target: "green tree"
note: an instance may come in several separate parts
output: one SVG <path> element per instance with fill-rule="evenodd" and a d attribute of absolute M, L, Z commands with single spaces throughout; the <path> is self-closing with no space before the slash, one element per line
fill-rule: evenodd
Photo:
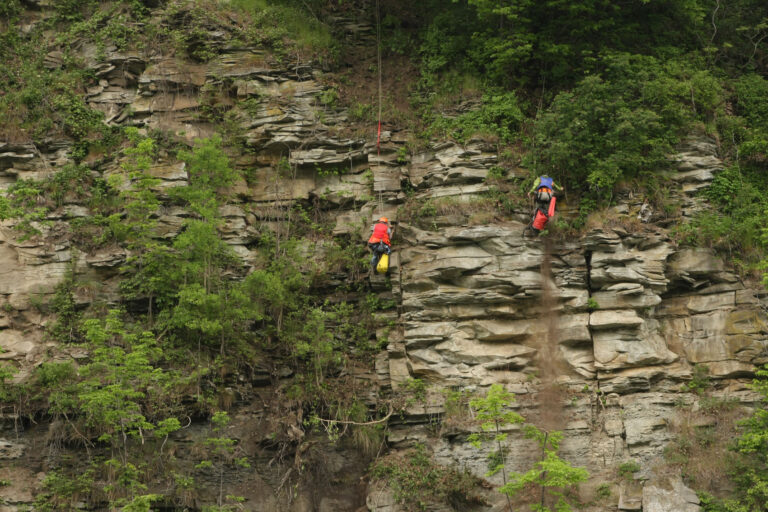
<path fill-rule="evenodd" d="M 231 166 L 228 158 L 222 149 L 222 140 L 219 135 L 215 135 L 210 138 L 196 140 L 192 151 L 180 151 L 178 155 L 179 159 L 185 162 L 189 180 L 188 186 L 175 189 L 175 194 L 187 202 L 193 211 L 205 219 L 215 219 L 219 217 L 218 208 L 226 199 L 226 188 L 232 185 L 239 175 Z"/>
<path fill-rule="evenodd" d="M 557 455 L 563 436 L 562 432 L 557 431 L 549 432 L 541 430 L 532 425 L 526 425 L 526 437 L 536 440 L 543 452 L 542 459 L 535 463 L 533 468 L 524 473 L 510 473 L 510 482 L 499 490 L 509 496 L 514 496 L 521 492 L 529 483 L 540 487 L 541 493 L 540 503 L 532 506 L 533 510 L 537 512 L 552 512 L 547 504 L 549 496 L 554 496 L 557 500 L 553 507 L 556 512 L 569 512 L 573 509 L 566 499 L 564 491 L 577 484 L 585 481 L 590 477 L 586 469 L 579 467 L 574 467 Z"/>
<path fill-rule="evenodd" d="M 753 380 L 752 388 L 761 395 L 761 403 L 757 404 L 752 414 L 743 424 L 744 432 L 737 441 L 737 451 L 746 456 L 747 462 L 744 468 L 738 472 L 736 479 L 740 489 L 740 502 L 747 510 L 757 512 L 763 510 L 765 505 L 768 501 L 768 365 L 757 371 L 757 378 Z"/>
<path fill-rule="evenodd" d="M 225 431 L 232 420 L 226 411 L 216 411 L 211 418 L 211 429 L 213 435 L 206 438 L 205 442 L 213 458 L 204 460 L 195 466 L 199 470 L 212 469 L 217 472 L 219 483 L 219 489 L 216 507 L 204 507 L 211 512 L 229 512 L 237 508 L 232 505 L 224 505 L 225 497 L 223 493 L 224 485 L 224 473 L 227 466 L 231 465 L 241 468 L 249 468 L 250 464 L 245 456 L 236 458 L 237 441 L 225 435 Z M 226 499 L 237 502 L 242 501 L 240 497 L 227 495 Z"/>
<path fill-rule="evenodd" d="M 490 476 L 502 471 L 503 488 L 507 486 L 507 473 L 505 461 L 507 449 L 504 445 L 509 435 L 501 430 L 506 426 L 523 423 L 525 418 L 508 408 L 515 400 L 513 394 L 508 392 L 499 384 L 493 384 L 489 389 L 485 397 L 472 399 L 469 404 L 476 412 L 476 418 L 481 424 L 483 431 L 493 433 L 492 439 L 496 446 L 496 451 L 490 455 L 491 466 L 486 476 Z M 483 437 L 479 434 L 471 434 L 467 439 L 476 449 L 480 447 Z M 511 508 L 510 494 L 506 493 L 508 506 Z"/>
<path fill-rule="evenodd" d="M 499 384 L 493 384 L 484 397 L 476 398 L 470 401 L 470 405 L 476 412 L 476 417 L 484 431 L 491 435 L 491 439 L 496 445 L 496 451 L 489 455 L 490 467 L 487 476 L 502 472 L 503 485 L 498 490 L 506 495 L 509 508 L 512 509 L 511 498 L 518 495 L 529 483 L 541 487 L 541 502 L 532 506 L 534 511 L 541 512 L 552 512 L 547 503 L 547 496 L 553 496 L 557 498 L 554 511 L 565 512 L 572 510 L 570 504 L 566 501 L 564 491 L 573 486 L 588 479 L 589 475 L 585 468 L 574 467 L 557 455 L 563 437 L 562 432 L 547 432 L 529 424 L 525 426 L 526 438 L 535 439 L 542 450 L 542 457 L 531 469 L 524 473 L 506 473 L 506 459 L 508 435 L 501 430 L 510 425 L 519 424 L 525 421 L 523 417 L 508 408 L 514 401 L 514 395 L 508 392 Z M 471 434 L 467 440 L 478 449 L 487 437 L 480 434 Z"/>

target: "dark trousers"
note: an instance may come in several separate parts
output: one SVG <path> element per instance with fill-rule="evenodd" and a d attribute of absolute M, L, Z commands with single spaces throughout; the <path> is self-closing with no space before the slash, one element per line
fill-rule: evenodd
<path fill-rule="evenodd" d="M 372 252 L 371 266 L 375 269 L 380 259 L 383 254 L 390 254 L 391 250 L 389 246 L 383 242 L 377 243 L 369 243 L 368 247 Z"/>

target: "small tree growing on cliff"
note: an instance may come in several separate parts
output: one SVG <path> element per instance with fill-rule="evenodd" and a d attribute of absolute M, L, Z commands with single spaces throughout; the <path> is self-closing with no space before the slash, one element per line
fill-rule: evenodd
<path fill-rule="evenodd" d="M 481 423 L 481 427 L 484 431 L 492 434 L 492 439 L 496 444 L 497 450 L 489 455 L 490 467 L 485 476 L 491 476 L 499 472 L 502 474 L 503 488 L 507 486 L 506 468 L 504 463 L 506 451 L 504 447 L 508 435 L 501 430 L 508 425 L 523 423 L 525 418 L 515 412 L 508 410 L 509 405 L 515 400 L 513 394 L 508 392 L 499 384 L 493 384 L 484 398 L 477 398 L 470 401 L 470 405 L 476 412 L 476 417 Z M 480 434 L 471 434 L 467 439 L 474 447 L 480 448 L 484 436 Z M 508 504 L 511 509 L 510 493 L 507 497 Z"/>
<path fill-rule="evenodd" d="M 740 503 L 746 506 L 746 510 L 754 511 L 763 510 L 765 505 L 768 501 L 768 364 L 756 372 L 757 378 L 753 380 L 752 388 L 760 394 L 762 403 L 756 406 L 751 416 L 743 422 L 744 432 L 737 442 L 737 451 L 745 456 L 744 466 L 737 476 L 736 481 L 743 493 L 740 497 Z"/>
<path fill-rule="evenodd" d="M 547 494 L 557 498 L 554 511 L 559 512 L 568 512 L 572 510 L 565 498 L 564 490 L 588 479 L 589 475 L 585 469 L 572 466 L 557 455 L 563 436 L 562 431 L 547 432 L 529 424 L 525 426 L 525 436 L 537 441 L 542 450 L 542 457 L 531 469 L 524 473 L 513 472 L 507 475 L 505 460 L 506 449 L 504 445 L 508 437 L 502 430 L 507 426 L 525 422 L 522 416 L 507 409 L 514 400 L 514 395 L 508 392 L 499 384 L 493 384 L 484 398 L 473 399 L 470 404 L 474 410 L 484 432 L 492 435 L 491 440 L 496 443 L 497 449 L 489 455 L 491 466 L 485 476 L 490 476 L 501 471 L 503 484 L 499 491 L 506 495 L 509 509 L 512 509 L 511 498 L 517 495 L 528 485 L 536 485 L 541 487 L 541 503 L 532 505 L 532 510 L 539 512 L 553 512 L 546 504 Z M 479 448 L 486 435 L 480 434 L 472 434 L 467 438 L 474 447 Z"/>

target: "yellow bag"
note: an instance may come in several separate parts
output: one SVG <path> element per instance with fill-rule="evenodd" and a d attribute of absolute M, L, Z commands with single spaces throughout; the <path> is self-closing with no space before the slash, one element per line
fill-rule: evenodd
<path fill-rule="evenodd" d="M 376 269 L 379 274 L 386 274 L 388 270 L 389 264 L 389 254 L 383 254 L 380 259 L 377 265 Z"/>

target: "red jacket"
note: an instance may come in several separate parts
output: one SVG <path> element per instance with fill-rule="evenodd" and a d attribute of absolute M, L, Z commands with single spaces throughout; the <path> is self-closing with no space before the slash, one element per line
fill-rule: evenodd
<path fill-rule="evenodd" d="M 391 243 L 389 238 L 388 231 L 389 227 L 387 223 L 380 222 L 375 225 L 371 236 L 368 241 L 369 244 L 375 244 L 380 242 L 384 242 L 388 247 Z"/>

